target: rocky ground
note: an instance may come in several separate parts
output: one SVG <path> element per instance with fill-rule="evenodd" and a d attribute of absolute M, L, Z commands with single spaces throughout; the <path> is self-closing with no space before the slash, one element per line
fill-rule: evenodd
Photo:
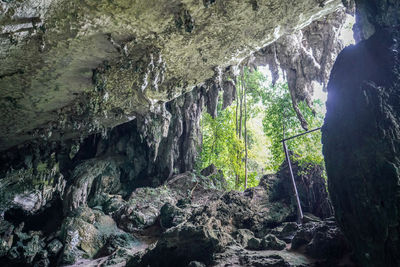
<path fill-rule="evenodd" d="M 123 197 L 120 191 L 120 180 L 109 163 L 88 161 L 74 172 L 73 181 L 58 200 L 49 202 L 36 213 L 30 213 L 17 206 L 4 210 L 0 226 L 0 260 L 3 266 L 207 266 L 354 266 L 350 260 L 350 250 L 344 237 L 333 219 L 321 168 L 314 165 L 310 174 L 296 177 L 306 216 L 303 225 L 296 224 L 295 209 L 290 194 L 290 182 L 287 175 L 287 168 L 283 165 L 279 174 L 263 176 L 259 186 L 241 192 L 225 190 L 226 184 L 220 173 L 212 166 L 199 174 L 188 172 L 173 176 L 157 187 L 142 187 Z M 24 199 L 28 206 L 27 195 L 15 192 L 12 199 Z M 36 194 L 41 197 L 45 195 L 44 185 L 41 193 Z M 295 165 L 296 174 L 299 167 Z"/>

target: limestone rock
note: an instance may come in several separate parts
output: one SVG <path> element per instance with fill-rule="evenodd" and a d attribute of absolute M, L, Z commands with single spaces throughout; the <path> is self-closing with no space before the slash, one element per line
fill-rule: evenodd
<path fill-rule="evenodd" d="M 59 253 L 63 246 L 63 244 L 57 239 L 52 240 L 47 246 L 47 249 L 50 254 L 55 256 L 56 255 Z"/>
<path fill-rule="evenodd" d="M 114 193 L 118 192 L 119 186 L 119 177 L 120 175 L 115 163 L 112 159 L 104 160 L 95 159 L 95 160 L 86 161 L 75 168 L 71 178 L 73 182 L 68 188 L 64 197 L 64 210 L 66 213 L 78 209 L 80 206 L 85 205 L 89 202 L 96 203 L 96 199 L 103 193 Z"/>
<path fill-rule="evenodd" d="M 47 1 L 1 1 L 0 34 L 0 74 L 1 100 L 0 151 L 28 140 L 44 137 L 56 140 L 63 136 L 76 137 L 98 132 L 128 121 L 139 115 L 144 116 L 154 108 L 180 95 L 214 76 L 216 66 L 226 67 L 237 63 L 256 49 L 271 43 L 284 34 L 304 27 L 312 21 L 332 12 L 340 6 L 341 0 L 329 1 L 322 5 L 313 0 L 299 2 L 274 0 L 266 2 L 232 1 L 211 2 L 205 1 L 152 1 L 144 3 L 124 0 L 113 2 L 51 0 Z"/>
<path fill-rule="evenodd" d="M 287 222 L 273 229 L 269 232 L 287 243 L 291 243 L 294 236 L 298 230 L 299 229 L 299 225 L 297 223 L 293 222 Z"/>
<path fill-rule="evenodd" d="M 329 261 L 333 259 L 337 261 L 344 257 L 351 252 L 348 244 L 343 234 L 340 230 L 335 222 L 327 220 L 320 222 L 309 222 L 302 225 L 296 233 L 292 241 L 291 248 L 295 250 L 305 246 L 305 253 L 309 256 L 316 259 L 321 259 Z"/>
<path fill-rule="evenodd" d="M 400 242 L 396 234 L 399 230 L 399 204 L 398 200 L 399 162 L 399 129 L 400 113 L 397 107 L 399 100 L 399 69 L 398 39 L 399 33 L 397 28 L 388 28 L 377 32 L 368 39 L 346 49 L 339 55 L 332 72 L 328 88 L 327 113 L 322 133 L 323 150 L 326 162 L 329 191 L 335 211 L 335 216 L 339 225 L 350 242 L 361 265 L 366 266 L 395 266 L 400 264 Z M 370 7 L 363 10 L 371 16 L 385 17 L 392 12 L 393 5 L 398 7 L 398 2 L 386 5 L 391 11 L 380 13 L 383 6 L 375 0 L 361 5 Z M 398 15 L 392 18 L 398 22 Z"/>
<path fill-rule="evenodd" d="M 168 203 L 165 203 L 160 210 L 160 223 L 163 228 L 169 228 L 177 225 L 184 221 L 186 218 L 185 214 L 180 208 L 175 206 Z"/>
<path fill-rule="evenodd" d="M 78 259 L 82 257 L 92 258 L 101 250 L 106 243 L 108 238 L 112 235 L 124 234 L 117 228 L 116 224 L 113 219 L 99 211 L 95 211 L 88 208 L 80 208 L 79 210 L 75 211 L 74 216 L 66 218 L 64 221 L 61 229 L 64 247 L 62 254 L 62 260 L 64 264 L 73 264 Z"/>
<path fill-rule="evenodd" d="M 346 10 L 342 8 L 320 20 L 315 21 L 308 26 L 301 30 L 291 34 L 282 37 L 269 46 L 263 48 L 252 55 L 248 60 L 248 64 L 255 68 L 261 65 L 268 65 L 271 71 L 273 85 L 279 79 L 279 71 L 282 70 L 288 82 L 288 86 L 291 94 L 293 107 L 302 126 L 306 130 L 308 130 L 308 125 L 297 106 L 299 101 L 304 101 L 312 108 L 312 102 L 311 97 L 314 91 L 313 82 L 317 82 L 321 84 L 325 87 L 328 82 L 329 75 L 338 54 L 343 48 L 343 44 L 338 40 L 340 32 L 345 20 Z"/>
<path fill-rule="evenodd" d="M 247 243 L 247 248 L 250 250 L 261 250 L 263 248 L 262 244 L 262 240 L 258 238 L 253 237 L 249 239 Z"/>
<path fill-rule="evenodd" d="M 282 250 L 286 247 L 286 243 L 284 241 L 280 240 L 275 236 L 271 234 L 269 234 L 263 238 L 261 243 L 261 247 L 264 249 L 269 250 Z"/>
<path fill-rule="evenodd" d="M 34 214 L 43 209 L 53 201 L 54 199 L 62 197 L 66 184 L 64 177 L 59 171 L 57 164 L 49 168 L 46 163 L 42 163 L 38 170 L 32 167 L 27 169 L 21 169 L 10 172 L 0 179 L 0 200 L 0 213 L 3 213 L 9 209 L 20 209 L 27 213 Z"/>
<path fill-rule="evenodd" d="M 249 240 L 254 237 L 254 233 L 247 229 L 238 229 L 237 231 L 233 233 L 233 236 L 238 243 L 243 247 L 248 247 Z"/>
<path fill-rule="evenodd" d="M 292 159 L 292 163 L 293 171 L 302 209 L 305 214 L 307 212 L 324 219 L 333 216 L 333 209 L 326 188 L 326 182 L 323 173 L 323 167 L 321 166 L 309 164 L 310 165 L 301 167 L 296 160 Z M 273 200 L 283 200 L 288 204 L 295 205 L 293 193 L 293 186 L 291 180 L 288 166 L 285 161 L 281 166 L 277 176 L 272 178 L 270 183 L 271 196 Z M 265 184 L 269 182 L 260 181 Z M 286 200 L 292 200 L 289 202 Z"/>

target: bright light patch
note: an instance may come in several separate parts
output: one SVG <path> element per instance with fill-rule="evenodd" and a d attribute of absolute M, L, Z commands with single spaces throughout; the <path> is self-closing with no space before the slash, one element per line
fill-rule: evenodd
<path fill-rule="evenodd" d="M 346 19 L 342 28 L 339 34 L 339 38 L 343 43 L 344 47 L 355 44 L 353 33 L 353 26 L 355 23 L 355 17 L 347 14 Z M 312 97 L 312 101 L 318 100 L 325 104 L 327 100 L 327 93 L 323 89 L 323 85 L 317 82 L 313 82 L 313 87 L 314 91 Z M 272 75 L 270 70 L 268 66 L 259 66 L 258 69 L 260 71 L 267 77 L 267 80 L 265 86 L 269 86 L 272 81 Z M 278 83 L 282 83 L 287 82 L 283 78 L 284 76 L 281 69 L 279 75 Z M 323 105 L 321 112 L 326 113 L 325 105 Z"/>
<path fill-rule="evenodd" d="M 323 90 L 323 86 L 317 82 L 314 81 L 313 83 L 313 87 L 314 91 L 312 97 L 313 100 L 317 100 L 317 99 L 325 103 L 327 99 L 327 92 L 324 92 Z"/>
<path fill-rule="evenodd" d="M 355 16 L 352 16 L 347 14 L 345 22 L 340 33 L 339 38 L 343 43 L 345 47 L 350 45 L 355 44 L 355 42 L 352 29 L 354 24 L 355 24 Z"/>

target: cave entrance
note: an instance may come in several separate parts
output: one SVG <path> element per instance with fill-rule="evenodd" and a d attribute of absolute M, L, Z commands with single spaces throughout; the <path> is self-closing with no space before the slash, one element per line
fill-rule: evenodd
<path fill-rule="evenodd" d="M 24 222 L 24 225 L 22 231 L 26 232 L 33 231 L 41 231 L 47 235 L 56 232 L 61 225 L 63 217 L 62 209 L 63 210 L 61 199 L 57 199 L 52 202 L 50 206 L 35 214 L 29 214 L 20 208 L 12 208 L 6 211 L 4 215 L 4 219 L 10 222 L 14 225 L 17 226 Z"/>
<path fill-rule="evenodd" d="M 322 153 L 321 132 L 310 135 L 296 135 L 304 130 L 303 126 L 299 120 L 296 111 L 293 106 L 291 94 L 287 83 L 282 81 L 274 84 L 268 75 L 260 69 L 244 68 L 242 72 L 236 79 L 236 97 L 230 106 L 224 106 L 225 96 L 221 93 L 217 107 L 217 117 L 204 112 L 201 122 L 201 129 L 203 136 L 203 143 L 200 158 L 200 166 L 202 170 L 211 164 L 222 170 L 230 188 L 236 190 L 245 190 L 246 188 L 258 186 L 260 179 L 266 174 L 277 174 L 285 160 L 285 155 L 280 142 L 284 138 L 282 130 L 285 125 L 285 135 L 298 137 L 288 139 L 286 143 L 288 150 L 296 152 L 296 160 L 303 165 L 307 163 L 320 166 L 324 169 L 324 161 Z M 305 101 L 298 102 L 297 107 L 302 114 L 310 129 L 316 129 L 322 125 L 325 117 L 325 106 L 322 100 L 314 99 L 311 106 Z"/>

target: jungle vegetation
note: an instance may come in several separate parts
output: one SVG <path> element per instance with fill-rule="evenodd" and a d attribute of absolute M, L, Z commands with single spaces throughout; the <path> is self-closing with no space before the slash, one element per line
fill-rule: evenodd
<path fill-rule="evenodd" d="M 201 169 L 213 164 L 222 171 L 230 189 L 242 190 L 248 187 L 257 186 L 261 176 L 268 173 L 273 173 L 277 171 L 285 158 L 282 146 L 283 130 L 287 137 L 304 132 L 293 108 L 287 84 L 283 83 L 272 84 L 261 71 L 244 69 L 236 81 L 236 99 L 232 105 L 222 111 L 222 100 L 218 105 L 218 116 L 214 118 L 204 111 L 201 123 L 203 142 L 197 166 Z M 324 165 L 324 160 L 322 154 L 321 133 L 319 131 L 291 140 L 287 142 L 288 149 L 293 152 L 294 157 L 302 164 L 311 163 Z M 303 102 L 299 103 L 299 108 L 311 129 L 319 127 L 323 124 L 324 112 L 324 104 L 319 100 L 314 100 L 312 109 Z"/>

